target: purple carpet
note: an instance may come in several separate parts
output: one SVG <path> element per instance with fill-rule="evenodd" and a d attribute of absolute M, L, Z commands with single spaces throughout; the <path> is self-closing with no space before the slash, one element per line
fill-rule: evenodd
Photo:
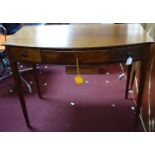
<path fill-rule="evenodd" d="M 125 79 L 119 80 L 118 77 L 121 72 L 121 69 L 119 65 L 110 65 L 103 69 L 104 74 L 84 75 L 85 81 L 84 85 L 76 85 L 74 82 L 74 75 L 66 74 L 65 71 L 65 67 L 61 66 L 41 65 L 43 66 L 39 66 L 38 72 L 42 93 L 44 99 L 39 99 L 36 90 L 33 76 L 32 71 L 27 72 L 23 74 L 24 78 L 31 84 L 33 90 L 32 94 L 28 92 L 24 84 L 23 86 L 25 91 L 26 103 L 32 129 L 28 129 L 26 126 L 18 99 L 16 95 L 16 91 L 13 79 L 14 78 L 10 77 L 9 78 L 0 82 L 0 131 L 37 131 L 41 132 L 52 131 L 95 131 L 119 131 L 121 132 L 126 131 L 128 132 L 133 131 L 144 131 L 140 123 L 138 129 L 134 129 L 134 125 L 135 111 L 131 109 L 136 105 L 131 98 L 127 100 L 124 99 L 125 91 L 125 85 L 126 81 Z"/>

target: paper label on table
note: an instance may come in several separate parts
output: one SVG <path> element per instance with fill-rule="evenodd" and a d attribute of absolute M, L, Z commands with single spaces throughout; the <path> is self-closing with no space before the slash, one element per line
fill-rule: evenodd
<path fill-rule="evenodd" d="M 133 58 L 129 56 L 126 61 L 126 65 L 131 65 L 133 61 Z"/>

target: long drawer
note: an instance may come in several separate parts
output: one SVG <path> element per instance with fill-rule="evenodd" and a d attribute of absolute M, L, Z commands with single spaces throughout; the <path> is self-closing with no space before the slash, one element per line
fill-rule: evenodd
<path fill-rule="evenodd" d="M 76 64 L 76 57 L 78 57 L 79 62 L 81 65 L 90 64 L 101 64 L 111 62 L 125 62 L 130 55 L 133 59 L 133 61 L 141 60 L 143 59 L 142 46 L 134 46 L 132 47 L 128 47 L 122 48 L 120 47 L 102 50 L 91 50 L 67 51 L 62 51 L 42 50 L 42 58 L 43 62 L 51 63 L 56 64 L 72 65 Z"/>
<path fill-rule="evenodd" d="M 76 57 L 78 58 L 79 62 L 81 65 L 90 64 L 97 64 L 105 62 L 109 62 L 111 60 L 112 56 L 112 51 L 110 50 L 101 50 L 89 51 L 85 50 L 83 51 L 79 50 L 81 51 L 56 51 L 46 50 L 42 50 L 42 58 L 43 62 L 56 64 L 69 65 L 75 65 L 76 63 Z"/>

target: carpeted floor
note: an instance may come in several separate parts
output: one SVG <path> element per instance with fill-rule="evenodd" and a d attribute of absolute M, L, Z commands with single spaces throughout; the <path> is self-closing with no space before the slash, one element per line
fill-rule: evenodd
<path fill-rule="evenodd" d="M 26 126 L 18 99 L 16 95 L 16 91 L 14 87 L 15 86 L 12 77 L 9 78 L 0 82 L 0 131 L 18 131 L 16 132 L 25 131 L 37 131 L 41 132 L 54 131 L 113 131 L 127 132 L 134 131 L 144 131 L 141 124 L 139 125 L 138 129 L 134 129 L 134 123 L 135 113 L 134 109 L 135 104 L 131 98 L 127 100 L 124 99 L 125 91 L 125 85 L 126 81 L 125 79 L 119 80 L 118 77 L 121 73 L 121 69 L 119 65 L 110 65 L 103 69 L 104 74 L 84 75 L 85 81 L 84 85 L 76 85 L 74 82 L 74 76 L 76 75 L 65 74 L 65 67 L 61 66 L 41 65 L 38 70 L 41 88 L 44 99 L 39 99 L 37 95 L 35 85 L 33 81 L 32 71 L 23 74 L 26 80 L 30 82 L 33 90 L 30 94 L 24 84 L 25 95 L 26 99 L 26 103 L 31 124 L 34 129 L 28 129 Z"/>

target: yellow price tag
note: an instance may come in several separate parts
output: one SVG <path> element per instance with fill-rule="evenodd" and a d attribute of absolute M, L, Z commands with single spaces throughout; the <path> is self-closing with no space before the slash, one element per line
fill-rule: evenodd
<path fill-rule="evenodd" d="M 78 84 L 82 84 L 84 81 L 83 77 L 79 75 L 77 75 L 74 80 L 75 80 L 75 83 Z"/>
<path fill-rule="evenodd" d="M 83 84 L 84 82 L 84 78 L 80 75 L 79 70 L 79 66 L 78 57 L 76 55 L 76 60 L 77 70 L 77 74 L 78 74 L 74 79 L 76 84 Z"/>

